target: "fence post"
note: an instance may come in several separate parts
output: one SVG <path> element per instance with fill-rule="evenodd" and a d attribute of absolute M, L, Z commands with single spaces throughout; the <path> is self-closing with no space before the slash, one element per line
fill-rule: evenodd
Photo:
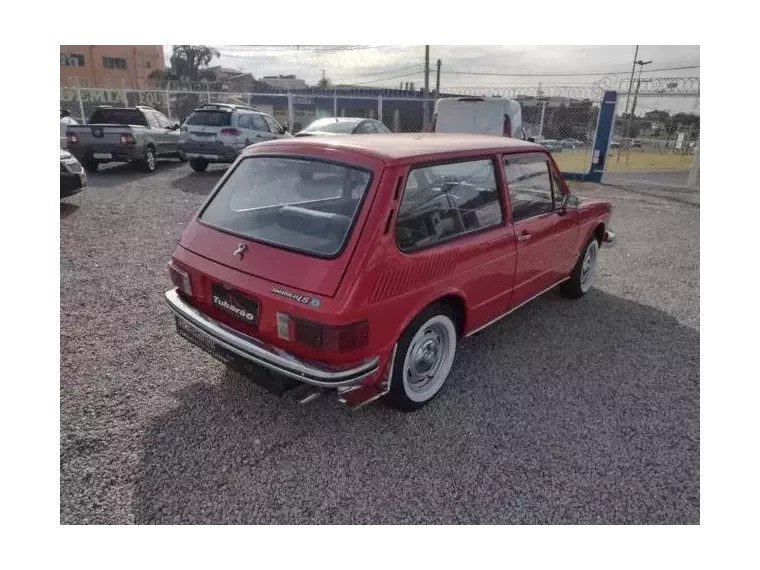
<path fill-rule="evenodd" d="M 334 110 L 333 116 L 337 118 L 337 106 L 338 108 L 337 99 L 337 91 L 338 90 L 334 89 L 333 96 L 333 112 Z"/>
<path fill-rule="evenodd" d="M 86 122 L 81 94 L 78 77 L 75 77 L 76 82 L 75 84 L 77 99 L 79 104 L 81 121 L 83 125 Z"/>
<path fill-rule="evenodd" d="M 170 81 L 167 81 L 165 93 L 166 98 L 167 118 L 172 119 L 171 114 L 171 102 L 170 85 Z"/>
<path fill-rule="evenodd" d="M 399 109 L 395 109 L 394 114 L 394 125 L 393 132 L 397 133 L 400 132 L 400 111 Z"/>
<path fill-rule="evenodd" d="M 294 99 L 292 93 L 288 92 L 287 98 L 288 114 L 288 129 L 293 133 L 294 115 Z"/>
<path fill-rule="evenodd" d="M 122 95 L 124 103 L 124 107 L 128 107 L 129 106 L 129 102 L 128 100 L 126 86 L 125 81 L 122 77 Z"/>
<path fill-rule="evenodd" d="M 542 107 L 540 121 L 538 137 L 543 137 L 543 132 L 545 116 L 545 112 L 547 104 L 546 100 L 542 103 Z"/>
<path fill-rule="evenodd" d="M 206 82 L 207 92 L 207 102 L 210 103 L 211 103 L 210 84 L 209 82 Z"/>
<path fill-rule="evenodd" d="M 696 189 L 698 186 L 697 181 L 699 173 L 699 168 L 700 166 L 699 159 L 700 161 L 699 154 L 700 143 L 698 139 L 695 149 L 694 158 L 692 163 L 690 167 L 687 182 L 687 187 L 691 189 Z"/>
<path fill-rule="evenodd" d="M 378 96 L 377 107 L 378 119 L 381 123 L 383 120 L 383 101 L 382 94 Z"/>

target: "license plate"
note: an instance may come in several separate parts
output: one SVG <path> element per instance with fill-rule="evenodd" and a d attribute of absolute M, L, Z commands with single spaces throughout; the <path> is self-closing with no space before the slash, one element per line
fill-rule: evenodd
<path fill-rule="evenodd" d="M 226 289 L 218 284 L 212 283 L 212 304 L 226 313 L 247 324 L 252 326 L 256 326 L 258 322 L 259 312 L 259 302 L 236 291 Z"/>
<path fill-rule="evenodd" d="M 258 385 L 269 391 L 281 396 L 287 390 L 292 389 L 301 385 L 298 381 L 275 373 L 246 359 L 231 351 L 194 327 L 181 318 L 175 316 L 176 330 L 179 335 L 229 367 L 240 373 Z"/>
<path fill-rule="evenodd" d="M 96 159 L 110 159 L 112 158 L 112 154 L 110 153 L 93 153 L 93 158 Z"/>

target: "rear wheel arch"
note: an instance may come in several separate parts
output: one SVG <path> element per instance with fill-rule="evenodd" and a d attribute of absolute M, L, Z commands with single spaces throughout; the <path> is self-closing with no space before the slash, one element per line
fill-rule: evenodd
<path fill-rule="evenodd" d="M 598 223 L 594 230 L 593 234 L 600 246 L 603 242 L 606 228 L 604 223 Z"/>
<path fill-rule="evenodd" d="M 447 306 L 451 311 L 456 320 L 457 333 L 461 339 L 466 329 L 467 319 L 467 303 L 466 298 L 460 291 L 450 291 L 429 300 L 425 304 L 421 304 L 415 307 L 408 315 L 397 331 L 394 343 L 398 341 L 413 321 L 422 313 L 429 308 L 435 305 L 440 304 Z"/>

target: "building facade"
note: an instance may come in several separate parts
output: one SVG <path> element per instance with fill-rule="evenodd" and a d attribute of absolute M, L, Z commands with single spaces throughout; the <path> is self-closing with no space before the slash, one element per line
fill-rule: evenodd
<path fill-rule="evenodd" d="M 140 89 L 150 87 L 153 83 L 149 76 L 155 70 L 163 70 L 165 66 L 163 45 L 138 45 L 134 46 L 114 45 L 60 45 L 61 82 L 68 84 L 78 81 L 83 86 L 108 86 Z"/>

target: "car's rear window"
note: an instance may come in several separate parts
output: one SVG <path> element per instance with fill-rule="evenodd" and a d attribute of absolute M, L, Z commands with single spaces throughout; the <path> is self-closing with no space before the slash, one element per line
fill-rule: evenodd
<path fill-rule="evenodd" d="M 254 240 L 320 257 L 333 257 L 339 254 L 348 238 L 371 180 L 371 173 L 365 169 L 307 158 L 251 157 L 242 160 L 234 169 L 202 213 L 199 220 L 219 229 Z"/>
<path fill-rule="evenodd" d="M 99 108 L 94 111 L 89 121 L 90 124 L 110 124 L 133 125 L 148 126 L 146 119 L 142 112 L 136 109 L 120 108 Z"/>
<path fill-rule="evenodd" d="M 186 125 L 221 127 L 226 127 L 231 125 L 231 118 L 232 114 L 228 111 L 202 110 L 204 111 L 194 111 L 186 121 Z"/>

